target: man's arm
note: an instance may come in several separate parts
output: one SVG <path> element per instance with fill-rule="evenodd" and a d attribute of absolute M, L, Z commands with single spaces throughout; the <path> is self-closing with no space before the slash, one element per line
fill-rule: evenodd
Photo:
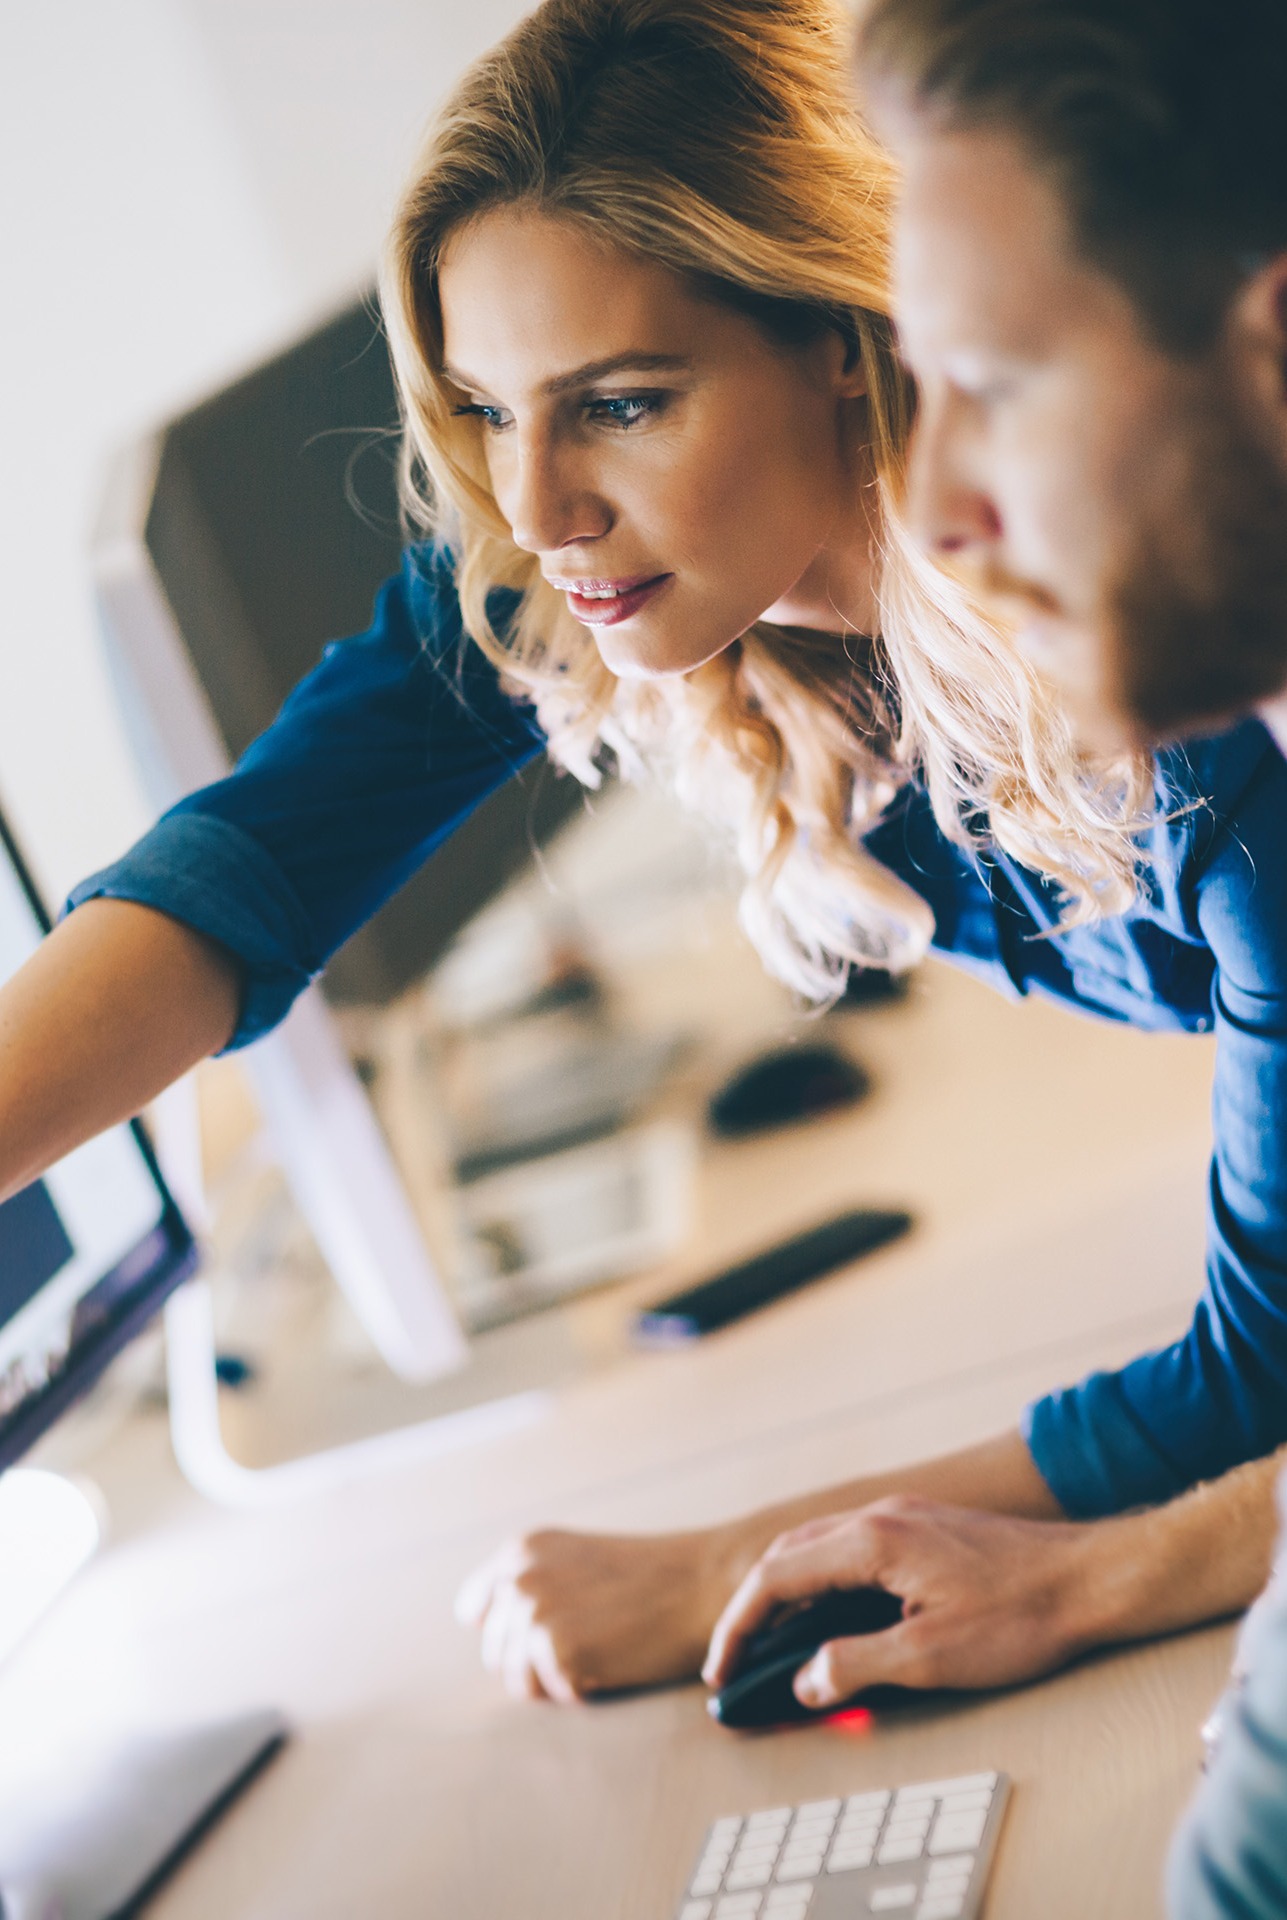
<path fill-rule="evenodd" d="M 214 942 L 150 908 L 120 901 L 95 899 L 77 910 L 54 930 L 33 957 L 0 990 L 0 1201 L 22 1188 L 71 1150 L 109 1126 L 134 1115 L 187 1069 L 224 1045 L 236 1026 L 241 978 L 239 964 Z"/>
<path fill-rule="evenodd" d="M 835 1587 L 882 1586 L 904 1599 L 904 1619 L 883 1633 L 831 1643 L 800 1673 L 796 1689 L 807 1704 L 826 1708 L 875 1683 L 925 1688 L 971 1688 L 1013 1684 L 1047 1673 L 1096 1646 L 1149 1638 L 1239 1611 L 1255 1597 L 1268 1578 L 1276 1530 L 1275 1483 L 1283 1459 L 1275 1456 L 1238 1469 L 1159 1508 L 1092 1523 L 1036 1521 L 980 1512 L 904 1496 L 807 1524 L 779 1538 L 746 1577 L 715 1629 L 703 1677 L 718 1687 L 734 1674 L 747 1639 L 781 1606 Z"/>
<path fill-rule="evenodd" d="M 1017 1432 L 944 1458 L 802 1497 L 719 1527 L 685 1534 L 621 1538 L 548 1530 L 507 1545 L 472 1577 L 460 1594 L 459 1615 L 482 1628 L 484 1658 L 514 1692 L 568 1699 L 616 1687 L 691 1678 L 704 1663 L 713 1682 L 732 1669 L 738 1643 L 772 1603 L 775 1579 L 815 1592 L 842 1578 L 855 1585 L 884 1573 L 901 1594 L 918 1581 L 919 1625 L 845 1645 L 857 1661 L 912 1641 L 926 1685 L 983 1685 L 1047 1672 L 1088 1647 L 1176 1630 L 1244 1608 L 1264 1583 L 1275 1533 L 1274 1462 L 1256 1462 L 1155 1510 L 1084 1525 L 1064 1520 Z M 766 1552 L 785 1529 L 802 1528 L 820 1543 L 801 1559 L 785 1548 Z M 838 1573 L 832 1529 L 852 1526 L 853 1558 Z M 986 1642 L 997 1658 L 985 1679 L 970 1665 Z M 736 1590 L 740 1593 L 708 1655 L 708 1642 Z"/>

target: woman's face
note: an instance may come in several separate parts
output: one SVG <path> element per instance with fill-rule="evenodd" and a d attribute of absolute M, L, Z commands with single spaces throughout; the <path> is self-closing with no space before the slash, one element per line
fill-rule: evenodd
<path fill-rule="evenodd" d="M 832 331 L 804 349 L 780 346 L 752 320 L 698 295 L 681 276 L 638 255 L 605 245 L 571 222 L 527 208 L 489 212 L 454 235 L 445 251 L 440 280 L 447 378 L 459 389 L 461 409 L 480 417 L 494 495 L 518 545 L 538 557 L 543 574 L 592 633 L 609 668 L 626 677 L 685 672 L 718 653 L 761 618 L 837 631 L 873 628 L 862 373 Z"/>

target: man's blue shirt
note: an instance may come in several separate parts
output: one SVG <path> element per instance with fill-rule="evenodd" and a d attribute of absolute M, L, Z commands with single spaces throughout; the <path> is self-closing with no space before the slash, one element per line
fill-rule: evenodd
<path fill-rule="evenodd" d="M 1206 1286 L 1187 1335 L 1167 1348 L 1034 1403 L 1024 1430 L 1039 1469 L 1068 1513 L 1086 1517 L 1158 1500 L 1287 1440 L 1287 799 L 1287 765 L 1256 722 L 1223 737 L 1158 756 L 1159 811 L 1146 848 L 1148 875 L 1139 903 L 1123 918 L 1054 934 L 1059 901 L 1040 878 L 997 851 L 969 854 L 943 839 L 922 792 L 909 788 L 868 838 L 869 849 L 925 897 L 937 918 L 936 948 L 1012 993 L 1042 992 L 1079 1009 L 1146 1028 L 1217 1034 Z M 398 888 L 469 811 L 544 746 L 532 712 L 503 693 L 495 672 L 463 634 L 450 557 L 429 547 L 410 554 L 380 595 L 369 632 L 331 647 L 229 778 L 186 798 L 116 864 L 77 887 L 71 905 L 102 894 L 150 905 L 213 937 L 243 961 L 246 983 L 235 1046 L 268 1030 L 342 942 Z"/>

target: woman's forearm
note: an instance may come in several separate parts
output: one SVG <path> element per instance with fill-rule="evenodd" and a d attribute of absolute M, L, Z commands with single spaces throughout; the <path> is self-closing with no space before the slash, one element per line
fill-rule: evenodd
<path fill-rule="evenodd" d="M 97 900 L 86 903 L 55 929 L 36 953 L 0 991 L 0 1200 L 19 1190 L 74 1147 L 136 1113 L 187 1069 L 228 1042 L 236 1023 L 242 984 L 239 964 L 227 951 L 164 914 L 128 902 Z"/>

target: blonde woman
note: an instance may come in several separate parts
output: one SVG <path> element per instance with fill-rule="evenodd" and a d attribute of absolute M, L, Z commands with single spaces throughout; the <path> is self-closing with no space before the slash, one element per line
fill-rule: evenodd
<path fill-rule="evenodd" d="M 911 402 L 887 323 L 887 171 L 846 103 L 846 16 L 827 0 L 550 0 L 469 75 L 444 112 L 397 218 L 383 288 L 407 419 L 407 499 L 428 534 L 381 596 L 369 633 L 332 650 L 229 779 L 184 801 L 117 865 L 76 890 L 74 911 L 0 1002 L 0 1191 L 12 1191 L 87 1134 L 130 1112 L 205 1052 L 251 1041 L 457 820 L 540 746 L 590 784 L 606 760 L 668 780 L 735 839 L 745 873 L 744 920 L 767 965 L 807 997 L 824 998 L 865 961 L 905 968 L 934 944 L 1009 986 L 1152 1027 L 1222 1028 L 1210 1286 L 1185 1342 L 1029 1409 L 1023 1427 L 951 1460 L 661 1543 L 550 1534 L 505 1550 L 473 1581 L 464 1609 L 483 1624 L 486 1655 L 515 1688 L 561 1696 L 695 1672 L 728 1594 L 784 1524 L 907 1487 L 989 1512 L 939 1521 L 937 1575 L 969 1614 L 969 1565 L 984 1526 L 991 1611 L 956 1679 L 983 1682 L 1049 1666 L 1088 1640 L 1218 1612 L 1261 1572 L 1226 1561 L 1186 1591 L 1077 1612 L 1032 1597 L 1085 1591 L 1089 1552 L 1120 1552 L 1121 1534 L 1066 1522 L 1161 1500 L 1272 1445 L 1282 1434 L 1287 1176 L 1245 1122 L 1249 1104 L 1287 1099 L 1287 1051 L 1275 1028 L 1287 873 L 1271 825 L 1287 776 L 1254 727 L 1183 756 L 1099 764 L 1078 753 L 1068 722 L 1009 647 L 907 543 L 897 513 Z"/>

